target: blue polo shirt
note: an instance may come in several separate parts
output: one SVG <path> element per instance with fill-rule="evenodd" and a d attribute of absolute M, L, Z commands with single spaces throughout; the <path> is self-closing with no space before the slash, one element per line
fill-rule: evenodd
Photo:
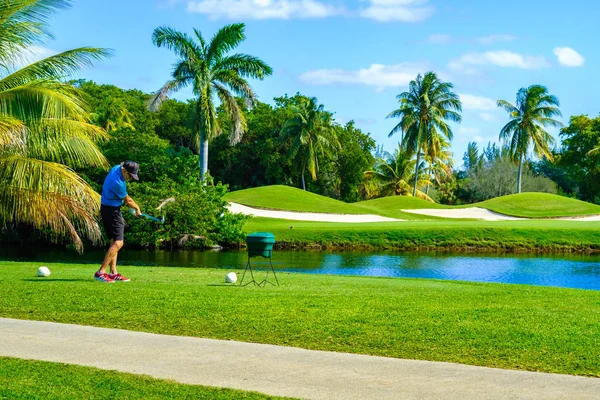
<path fill-rule="evenodd" d="M 127 195 L 126 186 L 126 181 L 121 170 L 121 166 L 116 164 L 110 171 L 105 179 L 102 190 L 101 203 L 103 205 L 118 207 L 123 205 L 124 199 Z"/>

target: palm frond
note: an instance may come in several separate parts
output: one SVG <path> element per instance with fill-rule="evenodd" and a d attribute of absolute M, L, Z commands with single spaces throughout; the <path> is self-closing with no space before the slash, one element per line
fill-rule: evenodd
<path fill-rule="evenodd" d="M 247 125 L 246 120 L 236 100 L 226 88 L 220 85 L 216 84 L 215 85 L 218 95 L 224 108 L 232 123 L 232 128 L 230 136 L 230 144 L 234 145 L 240 142 L 243 135 L 247 129 Z"/>
<path fill-rule="evenodd" d="M 174 52 L 183 59 L 192 59 L 192 60 L 200 58 L 202 54 L 202 50 L 198 47 L 192 38 L 186 34 L 166 26 L 162 26 L 154 30 L 152 37 L 152 42 L 158 47 L 165 47 Z"/>
<path fill-rule="evenodd" d="M 21 223 L 30 225 L 39 230 L 48 229 L 60 236 L 69 239 L 80 253 L 83 249 L 83 244 L 78 232 L 82 232 L 83 236 L 96 243 L 101 242 L 101 235 L 96 218 L 99 212 L 100 196 L 74 172 L 63 165 L 17 156 L 0 158 L 0 224 L 5 226 L 9 223 Z"/>
<path fill-rule="evenodd" d="M 112 51 L 107 49 L 97 48 L 84 47 L 76 49 L 70 50 L 43 59 L 28 65 L 16 71 L 0 80 L 0 91 L 8 89 L 39 79 L 49 79 L 47 78 L 62 79 L 76 72 L 85 67 L 91 67 L 95 61 L 99 61 L 112 55 Z"/>
<path fill-rule="evenodd" d="M 250 55 L 242 54 L 235 54 L 230 56 L 226 56 L 219 59 L 213 69 L 216 71 L 231 70 L 236 71 L 240 77 L 245 77 L 262 79 L 267 76 L 272 75 L 273 71 L 272 68 L 259 58 Z"/>
<path fill-rule="evenodd" d="M 27 134 L 27 128 L 23 122 L 7 115 L 0 114 L 0 154 L 4 152 L 9 148 L 19 150 L 25 150 L 25 142 Z"/>
<path fill-rule="evenodd" d="M 223 57 L 223 55 L 237 47 L 246 37 L 244 32 L 245 30 L 245 24 L 241 23 L 233 23 L 222 28 L 212 37 L 206 56 L 208 62 L 212 65 Z"/>
<path fill-rule="evenodd" d="M 109 168 L 109 163 L 95 143 L 108 138 L 104 130 L 92 124 L 65 119 L 44 119 L 31 128 L 28 136 L 26 153 L 30 158 L 63 164 L 72 168 L 81 168 L 91 166 L 103 168 Z"/>
<path fill-rule="evenodd" d="M 148 103 L 148 108 L 152 111 L 157 111 L 160 107 L 163 102 L 167 99 L 169 94 L 178 90 L 188 85 L 188 81 L 173 80 L 169 81 L 160 89 L 152 96 Z"/>

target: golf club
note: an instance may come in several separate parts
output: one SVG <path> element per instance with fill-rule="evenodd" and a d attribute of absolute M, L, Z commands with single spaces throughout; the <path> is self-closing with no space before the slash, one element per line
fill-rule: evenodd
<path fill-rule="evenodd" d="M 164 216 L 161 218 L 160 219 L 143 213 L 139 216 L 150 220 L 151 220 L 155 222 L 162 223 L 160 224 L 164 223 L 165 216 L 164 218 Z M 132 208 L 130 208 L 130 212 L 134 215 L 136 214 L 136 210 Z"/>

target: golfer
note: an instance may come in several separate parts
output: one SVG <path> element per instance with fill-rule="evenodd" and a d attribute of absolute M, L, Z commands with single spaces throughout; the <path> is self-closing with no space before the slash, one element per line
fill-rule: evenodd
<path fill-rule="evenodd" d="M 128 282 L 131 280 L 118 273 L 116 267 L 118 252 L 122 248 L 124 241 L 124 222 L 121 210 L 123 204 L 135 210 L 137 216 L 141 216 L 141 211 L 139 207 L 131 197 L 127 194 L 126 186 L 126 182 L 132 179 L 139 180 L 138 175 L 139 165 L 132 161 L 126 161 L 113 167 L 110 171 L 105 179 L 102 190 L 101 203 L 101 216 L 105 232 L 109 239 L 111 239 L 110 245 L 100 269 L 95 274 L 95 279 L 107 283 L 114 283 L 115 281 Z M 107 267 L 110 267 L 110 274 L 106 273 Z"/>

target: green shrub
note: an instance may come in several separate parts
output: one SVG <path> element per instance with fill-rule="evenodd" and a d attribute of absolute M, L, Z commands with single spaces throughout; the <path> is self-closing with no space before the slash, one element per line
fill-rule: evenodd
<path fill-rule="evenodd" d="M 169 178 L 162 178 L 155 182 L 131 183 L 129 193 L 138 204 L 144 213 L 158 217 L 165 216 L 165 223 L 161 224 L 145 219 L 136 218 L 132 213 L 124 212 L 127 227 L 125 240 L 130 244 L 145 248 L 206 248 L 217 244 L 227 247 L 237 246 L 243 241 L 244 235 L 242 228 L 247 217 L 239 214 L 231 214 L 226 207 L 227 203 L 223 198 L 228 188 L 220 183 L 214 185 L 210 179 L 204 187 L 195 177 L 181 182 L 176 182 Z"/>

